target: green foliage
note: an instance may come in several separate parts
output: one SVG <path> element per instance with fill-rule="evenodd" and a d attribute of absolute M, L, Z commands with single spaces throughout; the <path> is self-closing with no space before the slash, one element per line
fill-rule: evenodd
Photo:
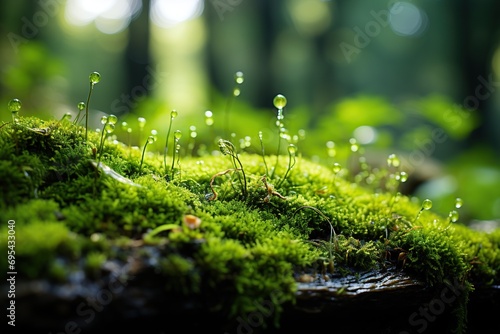
<path fill-rule="evenodd" d="M 125 145 L 102 139 L 97 133 L 89 132 L 86 142 L 83 127 L 64 120 L 60 122 L 21 117 L 19 123 L 4 123 L 0 129 L 0 176 L 6 181 L 2 183 L 1 217 L 4 221 L 15 219 L 20 272 L 28 278 L 45 277 L 60 281 L 82 262 L 88 276 L 95 279 L 99 277 L 102 264 L 109 260 L 117 260 L 119 252 L 135 241 L 144 245 L 142 256 L 154 258 L 152 247 L 162 254 L 152 262 L 163 281 L 166 292 L 178 296 L 204 296 L 212 310 L 217 310 L 231 318 L 257 310 L 260 304 L 272 303 L 275 312 L 272 317 L 277 323 L 284 303 L 294 301 L 297 284 L 293 275 L 298 271 L 314 271 L 318 262 L 323 266 L 323 273 L 349 273 L 395 266 L 421 279 L 431 286 L 440 286 L 455 278 L 470 284 L 491 284 L 500 282 L 500 234 L 476 232 L 448 221 L 446 217 L 427 210 L 421 211 L 420 202 L 377 186 L 367 187 L 368 183 L 336 173 L 328 167 L 300 155 L 276 165 L 274 178 L 265 178 L 267 172 L 261 155 L 245 152 L 237 154 L 234 145 L 222 147 L 232 159 L 216 154 L 184 157 L 174 180 L 167 173 L 162 152 L 146 155 Z M 382 183 L 394 170 L 371 176 L 375 183 Z M 224 172 L 245 168 L 241 180 Z M 381 109 L 390 114 L 394 111 L 378 100 Z M 210 197 L 211 190 L 217 190 L 217 198 Z M 4 257 L 0 263 L 4 269 L 8 264 Z M 7 246 L 5 238 L 0 243 L 2 250 Z M 101 165 L 96 164 L 97 152 Z M 273 162 L 277 156 L 269 156 Z"/>

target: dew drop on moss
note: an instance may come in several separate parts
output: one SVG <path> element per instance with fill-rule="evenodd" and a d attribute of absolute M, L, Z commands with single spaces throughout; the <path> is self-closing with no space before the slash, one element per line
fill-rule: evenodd
<path fill-rule="evenodd" d="M 288 147 L 288 151 L 290 155 L 295 155 L 297 150 L 296 146 L 294 144 L 290 144 Z"/>
<path fill-rule="evenodd" d="M 457 209 L 462 207 L 463 205 L 463 200 L 460 198 L 456 198 L 455 203 L 455 208 L 457 208 Z"/>
<path fill-rule="evenodd" d="M 181 138 L 182 134 L 180 130 L 176 130 L 174 133 L 174 137 L 177 141 L 178 140 Z"/>
<path fill-rule="evenodd" d="M 101 124 L 105 124 L 108 123 L 108 117 L 106 116 L 102 116 L 100 122 L 101 120 Z"/>
<path fill-rule="evenodd" d="M 147 140 L 148 144 L 153 144 L 155 142 L 155 138 L 153 136 L 149 136 Z"/>
<path fill-rule="evenodd" d="M 79 111 L 83 111 L 84 110 L 86 106 L 84 102 L 79 102 L 77 105 L 77 107 Z"/>
<path fill-rule="evenodd" d="M 127 131 L 128 127 L 128 123 L 125 121 L 124 120 L 121 124 L 121 126 L 122 130 Z"/>
<path fill-rule="evenodd" d="M 92 72 L 89 77 L 89 79 L 92 84 L 96 84 L 100 82 L 100 74 L 97 72 Z"/>
<path fill-rule="evenodd" d="M 175 110 L 172 110 L 170 114 L 171 118 L 172 119 L 176 118 L 178 116 L 178 112 L 174 109 Z"/>

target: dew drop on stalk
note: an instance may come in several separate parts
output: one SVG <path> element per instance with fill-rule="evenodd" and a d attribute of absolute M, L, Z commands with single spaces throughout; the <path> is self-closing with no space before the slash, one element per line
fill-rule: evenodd
<path fill-rule="evenodd" d="M 125 131 L 127 131 L 128 127 L 128 123 L 125 121 L 124 120 L 121 124 L 121 129 Z"/>
<path fill-rule="evenodd" d="M 432 207 L 432 201 L 429 199 L 425 199 L 422 203 L 422 209 L 425 210 L 430 210 Z"/>
<path fill-rule="evenodd" d="M 400 161 L 396 154 L 390 154 L 387 159 L 387 163 L 389 167 L 393 166 L 395 167 L 399 167 L 400 165 Z"/>
<path fill-rule="evenodd" d="M 339 163 L 334 163 L 333 166 L 333 171 L 336 175 L 337 174 L 341 171 L 342 167 Z"/>
<path fill-rule="evenodd" d="M 288 147 L 288 151 L 291 156 L 292 154 L 292 156 L 296 154 L 297 149 L 295 145 L 294 144 L 290 144 Z"/>
<path fill-rule="evenodd" d="M 239 71 L 235 73 L 235 82 L 239 85 L 243 83 L 244 81 L 244 76 L 243 72 Z"/>
<path fill-rule="evenodd" d="M 107 134 L 111 134 L 114 130 L 115 127 L 114 124 L 107 122 L 109 123 L 105 124 L 104 129 L 105 130 Z"/>
<path fill-rule="evenodd" d="M 329 141 L 326 143 L 327 151 L 328 156 L 332 158 L 336 156 L 336 154 L 335 143 L 333 141 Z"/>
<path fill-rule="evenodd" d="M 174 109 L 175 110 L 172 110 L 170 114 L 171 118 L 172 119 L 176 118 L 178 116 L 178 112 Z"/>
<path fill-rule="evenodd" d="M 141 130 L 144 128 L 146 121 L 147 120 L 143 117 L 139 117 L 138 120 L 138 125 Z"/>
<path fill-rule="evenodd" d="M 357 152 L 359 149 L 359 144 L 358 144 L 356 139 L 355 138 L 351 138 L 349 141 L 351 146 L 350 147 L 350 148 L 352 152 Z"/>
<path fill-rule="evenodd" d="M 107 123 L 108 123 L 108 117 L 106 116 L 102 116 L 100 120 L 101 124 L 103 124 L 103 125 Z"/>
<path fill-rule="evenodd" d="M 155 138 L 154 137 L 150 135 L 147 140 L 148 144 L 153 144 L 155 142 Z"/>
<path fill-rule="evenodd" d="M 407 181 L 408 177 L 408 174 L 405 172 L 403 171 L 399 173 L 399 181 L 403 183 Z"/>
<path fill-rule="evenodd" d="M 86 106 L 84 102 L 79 102 L 77 105 L 77 107 L 79 111 L 83 111 L 84 110 Z"/>
<path fill-rule="evenodd" d="M 116 116 L 112 114 L 108 116 L 108 121 L 109 123 L 114 125 L 116 124 L 118 120 L 117 116 Z"/>
<path fill-rule="evenodd" d="M 182 134 L 180 130 L 176 130 L 174 133 L 174 137 L 177 141 L 178 140 L 181 138 Z"/>
<path fill-rule="evenodd" d="M 197 130 L 196 126 L 192 125 L 189 127 L 190 131 L 190 136 L 191 138 L 195 138 L 197 137 L 197 133 L 196 130 Z"/>
<path fill-rule="evenodd" d="M 204 116 L 205 114 L 205 122 L 207 126 L 210 126 L 214 124 L 213 115 L 212 111 L 208 110 L 206 110 Z"/>
<path fill-rule="evenodd" d="M 457 208 L 457 209 L 462 207 L 463 203 L 463 200 L 460 198 L 456 198 L 455 203 L 455 208 Z"/>
<path fill-rule="evenodd" d="M 151 129 L 151 134 L 154 138 L 156 142 L 157 139 L 157 134 L 158 134 L 157 130 L 153 129 L 152 131 Z"/>
<path fill-rule="evenodd" d="M 13 99 L 8 102 L 8 108 L 10 112 L 11 110 L 12 116 L 14 121 L 16 121 L 16 116 L 17 118 L 18 113 L 22 106 L 22 104 L 20 100 L 16 98 Z"/>
<path fill-rule="evenodd" d="M 273 102 L 274 106 L 278 109 L 282 109 L 286 106 L 287 102 L 287 101 L 286 97 L 281 94 L 279 94 L 274 97 Z"/>
<path fill-rule="evenodd" d="M 97 72 L 92 72 L 89 77 L 90 83 L 95 84 L 99 83 L 100 81 L 100 74 Z"/>
<path fill-rule="evenodd" d="M 459 217 L 459 213 L 455 210 L 453 210 L 449 212 L 449 219 L 451 222 L 455 222 L 458 221 Z"/>

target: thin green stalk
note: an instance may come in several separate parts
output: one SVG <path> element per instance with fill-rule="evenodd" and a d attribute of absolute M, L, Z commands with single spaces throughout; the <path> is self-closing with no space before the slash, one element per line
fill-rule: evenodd
<path fill-rule="evenodd" d="M 90 99 L 93 89 L 93 84 L 94 83 L 90 82 L 89 95 L 88 93 L 87 102 L 85 108 L 85 116 L 86 120 L 85 125 L 86 129 L 85 134 L 85 141 L 87 141 L 88 137 L 88 127 L 89 109 L 89 105 Z"/>
<path fill-rule="evenodd" d="M 263 142 L 262 131 L 259 131 L 259 141 L 260 141 L 262 157 L 265 168 L 265 174 L 266 176 L 270 176 L 269 173 L 268 168 L 265 157 L 265 151 Z"/>

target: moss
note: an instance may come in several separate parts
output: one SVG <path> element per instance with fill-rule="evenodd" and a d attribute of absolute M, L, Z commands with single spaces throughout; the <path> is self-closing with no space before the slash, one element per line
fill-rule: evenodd
<path fill-rule="evenodd" d="M 221 156 L 182 157 L 179 171 L 171 181 L 170 170 L 164 168 L 162 156 L 148 153 L 139 172 L 141 153 L 122 144 L 104 141 L 100 169 L 96 165 L 100 136 L 90 131 L 88 143 L 84 142 L 85 130 L 67 121 L 45 121 L 35 118 L 22 118 L 18 124 L 6 123 L 0 128 L 0 175 L 2 182 L 1 218 L 5 221 L 12 219 L 16 221 L 18 268 L 25 278 L 47 277 L 60 281 L 83 262 L 89 277 L 97 278 L 102 264 L 109 260 L 123 260 L 121 249 L 130 248 L 135 241 L 142 241 L 143 257 L 153 257 L 155 248 L 161 255 L 155 262 L 156 272 L 163 280 L 166 293 L 201 296 L 210 301 L 211 309 L 233 318 L 257 310 L 261 304 L 272 303 L 273 319 L 277 324 L 284 303 L 293 302 L 297 288 L 294 273 L 306 271 L 313 272 L 319 263 L 323 274 L 334 272 L 349 273 L 394 266 L 419 278 L 434 288 L 458 278 L 471 292 L 475 284 L 487 285 L 500 283 L 500 232 L 482 233 L 454 223 L 430 211 L 420 212 L 420 204 L 405 196 L 397 197 L 382 187 L 366 188 L 366 182 L 352 182 L 324 166 L 298 157 L 294 168 L 288 171 L 287 159 L 282 156 L 273 177 L 267 176 L 262 156 L 245 153 L 238 155 L 238 167 L 244 168 L 246 185 L 235 173 L 223 173 L 234 166 L 231 159 Z M 189 226 L 185 223 L 186 214 L 199 218 L 199 225 Z M 382 184 L 388 173 L 381 173 L 375 183 Z M 7 248 L 6 240 L 0 240 L 1 249 Z M 3 256 L 0 263 L 4 269 L 8 264 Z M 266 161 L 275 162 L 276 156 L 268 156 Z M 149 234 L 162 226 L 161 232 Z M 214 190 L 218 196 L 211 201 Z M 216 296 L 225 295 L 224 302 Z M 464 293 L 463 310 L 467 298 Z"/>

